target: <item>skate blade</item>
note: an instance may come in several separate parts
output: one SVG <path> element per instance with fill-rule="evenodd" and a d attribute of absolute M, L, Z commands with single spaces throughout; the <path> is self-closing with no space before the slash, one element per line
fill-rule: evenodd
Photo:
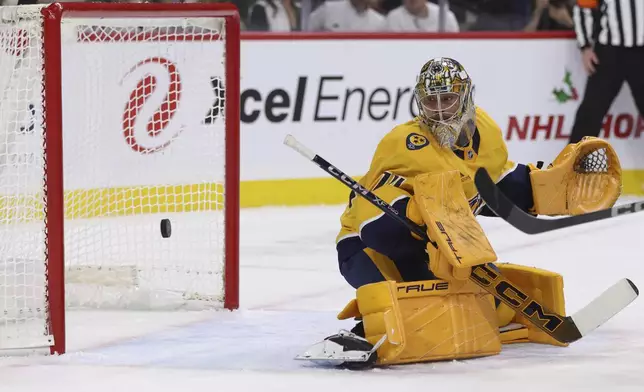
<path fill-rule="evenodd" d="M 373 351 L 344 351 L 342 346 L 330 341 L 326 340 L 315 344 L 308 349 L 303 353 L 295 357 L 296 360 L 302 360 L 319 361 L 334 364 L 341 364 L 345 362 L 366 362 Z"/>

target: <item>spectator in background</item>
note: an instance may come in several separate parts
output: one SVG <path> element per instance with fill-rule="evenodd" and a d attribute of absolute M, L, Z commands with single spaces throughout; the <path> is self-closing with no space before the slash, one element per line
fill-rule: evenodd
<path fill-rule="evenodd" d="M 425 0 L 403 0 L 401 6 L 389 12 L 386 18 L 387 26 L 387 30 L 397 32 L 439 32 L 439 22 L 440 6 L 432 3 L 429 3 Z M 454 13 L 447 9 L 445 13 L 445 32 L 459 32 L 459 26 Z"/>
<path fill-rule="evenodd" d="M 298 20 L 297 16 L 299 13 L 293 4 L 292 0 L 259 0 L 250 7 L 247 28 L 248 30 L 257 31 L 286 32 L 294 31 L 298 29 Z"/>
<path fill-rule="evenodd" d="M 568 7 L 568 0 L 535 0 L 535 8 L 530 21 L 524 30 L 530 32 L 536 31 L 569 30 L 573 29 L 574 25 L 570 10 Z"/>
<path fill-rule="evenodd" d="M 386 27 L 385 17 L 380 14 L 371 8 L 370 0 L 337 0 L 335 1 L 326 1 L 311 13 L 309 23 L 309 29 L 313 31 L 334 31 L 332 32 L 351 31 L 355 32 L 362 31 L 384 31 Z"/>
<path fill-rule="evenodd" d="M 478 5 L 476 0 L 449 0 L 449 5 L 450 9 L 454 14 L 459 24 L 459 31 L 466 31 L 470 30 L 472 25 L 476 22 L 476 16 L 478 13 Z M 430 0 L 435 3 L 440 0 Z"/>
<path fill-rule="evenodd" d="M 532 4 L 532 0 L 471 0 L 476 2 L 476 9 L 478 13 L 476 21 L 471 27 L 471 30 L 486 31 L 523 30 L 528 23 L 531 14 Z"/>

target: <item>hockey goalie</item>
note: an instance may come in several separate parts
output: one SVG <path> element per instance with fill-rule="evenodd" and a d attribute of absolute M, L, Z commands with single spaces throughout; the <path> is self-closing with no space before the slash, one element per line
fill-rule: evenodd
<path fill-rule="evenodd" d="M 562 276 L 554 272 L 528 266 L 500 262 L 475 216 L 495 216 L 478 195 L 473 179 L 477 168 L 485 168 L 502 192 L 527 213 L 534 215 L 575 215 L 614 206 L 621 192 L 621 170 L 619 160 L 610 144 L 600 138 L 587 138 L 576 144 L 569 144 L 549 166 L 510 162 L 500 128 L 488 114 L 474 103 L 474 85 L 461 63 L 449 58 L 434 58 L 422 66 L 414 90 L 419 116 L 392 129 L 379 143 L 369 169 L 359 183 L 428 232 L 429 243 L 352 191 L 347 206 L 341 217 L 341 228 L 336 244 L 340 273 L 356 291 L 356 296 L 339 312 L 338 319 L 356 319 L 356 326 L 350 331 L 342 331 L 313 346 L 299 358 L 331 360 L 348 366 L 385 365 L 490 356 L 500 353 L 503 345 L 521 342 L 567 346 L 545 333 L 469 279 L 473 267 L 491 262 L 506 277 L 548 308 L 565 316 L 565 306 Z"/>

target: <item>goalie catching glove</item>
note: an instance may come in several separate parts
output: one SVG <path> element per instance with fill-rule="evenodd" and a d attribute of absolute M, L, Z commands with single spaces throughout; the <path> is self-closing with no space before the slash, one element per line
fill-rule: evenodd
<path fill-rule="evenodd" d="M 622 174 L 620 162 L 612 146 L 604 140 L 594 137 L 586 137 L 579 142 L 567 145 L 546 170 L 542 170 L 534 165 L 529 165 L 534 204 L 532 214 L 553 216 L 560 215 L 577 215 L 612 207 L 620 195 L 622 187 Z"/>

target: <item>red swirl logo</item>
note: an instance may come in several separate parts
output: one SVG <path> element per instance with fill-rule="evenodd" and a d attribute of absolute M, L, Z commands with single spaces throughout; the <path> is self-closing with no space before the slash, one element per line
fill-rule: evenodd
<path fill-rule="evenodd" d="M 144 154 L 157 152 L 167 147 L 180 134 L 180 130 L 170 136 L 165 131 L 171 121 L 176 114 L 181 96 L 181 79 L 175 63 L 160 57 L 154 57 L 141 61 L 129 70 L 125 77 L 130 77 L 134 72 L 142 69 L 145 71 L 131 92 L 123 113 L 123 128 L 125 140 L 132 150 Z M 144 124 L 139 117 L 148 117 Z M 159 85 L 167 85 L 166 89 L 160 89 Z"/>

